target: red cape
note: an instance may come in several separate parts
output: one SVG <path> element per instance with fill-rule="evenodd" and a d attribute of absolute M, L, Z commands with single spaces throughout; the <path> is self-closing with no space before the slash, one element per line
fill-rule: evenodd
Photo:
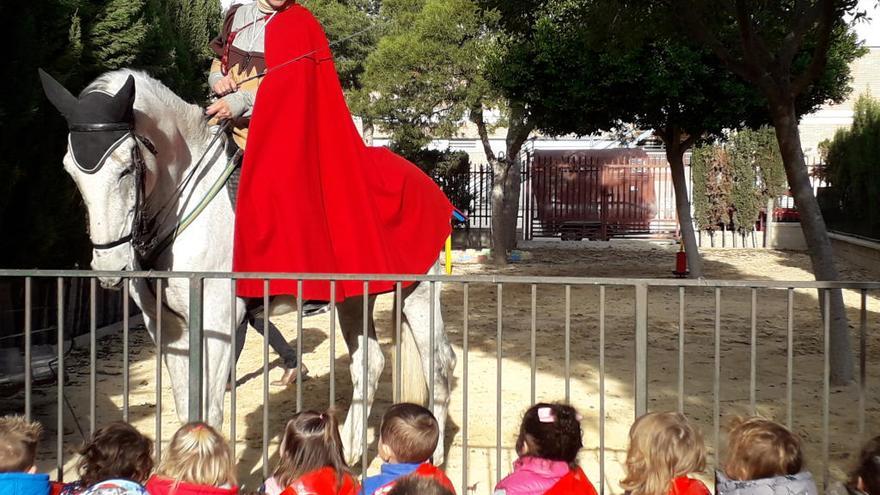
<path fill-rule="evenodd" d="M 269 73 L 260 84 L 253 112 L 237 200 L 233 270 L 239 272 L 341 273 L 366 274 L 425 274 L 436 261 L 445 240 L 451 233 L 450 221 L 453 207 L 438 186 L 414 165 L 386 149 L 366 147 L 356 129 L 343 95 L 324 31 L 309 11 L 298 4 L 274 16 L 266 29 L 266 64 L 270 68 L 316 50 L 314 54 Z M 303 282 L 304 299 L 330 300 L 329 282 Z M 263 280 L 241 280 L 236 287 L 239 297 L 262 297 Z M 363 294 L 363 282 L 337 282 L 336 301 Z M 270 282 L 270 294 L 297 294 L 295 280 L 278 280 Z M 394 282 L 370 282 L 369 293 L 393 291 Z"/>

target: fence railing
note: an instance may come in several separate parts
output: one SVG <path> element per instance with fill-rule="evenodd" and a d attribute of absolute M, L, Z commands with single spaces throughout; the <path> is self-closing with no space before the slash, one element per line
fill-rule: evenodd
<path fill-rule="evenodd" d="M 35 280 L 53 280 L 61 290 L 71 280 L 122 276 L 126 311 L 130 281 L 146 280 L 157 290 L 157 309 L 170 280 L 188 280 L 190 314 L 204 314 L 204 285 L 214 280 L 259 279 L 263 280 L 395 282 L 398 295 L 402 283 L 442 284 L 445 327 L 460 355 L 452 413 L 460 429 L 454 440 L 461 448 L 449 451 L 460 471 L 461 493 L 469 493 L 474 478 L 486 479 L 490 487 L 507 471 L 503 464 L 512 454 L 504 445 L 522 410 L 555 389 L 559 400 L 575 403 L 583 411 L 595 411 L 587 420 L 596 436 L 585 439 L 600 494 L 612 489 L 605 470 L 616 451 L 607 442 L 626 442 L 607 432 L 624 428 L 633 418 L 657 407 L 689 412 L 712 432 L 710 446 L 717 462 L 723 414 L 732 412 L 731 390 L 739 394 L 747 413 L 774 411 L 784 424 L 803 426 L 808 419 L 820 424 L 818 436 L 823 485 L 829 482 L 831 434 L 835 435 L 835 448 L 851 449 L 865 437 L 868 396 L 868 301 L 875 302 L 880 282 L 841 282 L 698 280 L 510 276 L 437 276 L 240 273 L 36 271 L 0 270 L 0 279 L 24 279 L 28 289 Z M 815 289 L 827 300 L 832 289 L 845 289 L 857 302 L 850 307 L 857 322 L 858 381 L 850 392 L 857 403 L 856 416 L 831 429 L 830 319 L 818 315 Z M 55 307 L 58 318 L 56 401 L 39 410 L 40 419 L 56 414 L 55 437 L 56 475 L 60 480 L 65 474 L 65 405 L 77 398 L 66 396 L 65 329 L 63 316 L 69 303 L 59 289 Z M 262 473 L 267 476 L 271 435 L 270 403 L 291 414 L 268 393 L 268 342 L 263 339 L 262 403 L 257 396 L 243 405 L 261 404 L 262 417 L 250 410 L 249 439 L 261 436 Z M 200 344 L 205 336 L 202 317 L 189 319 L 189 418 L 202 418 L 203 349 Z M 89 371 L 88 403 L 89 431 L 95 431 L 98 416 L 107 417 L 97 406 L 96 374 L 99 366 L 95 323 L 91 325 L 88 357 L 81 358 Z M 26 416 L 35 416 L 30 352 L 34 331 L 30 308 L 26 308 L 23 343 L 25 384 L 19 405 Z M 123 312 L 121 417 L 131 419 L 132 368 L 128 311 Z M 155 352 L 154 390 L 157 455 L 161 456 L 163 425 L 162 354 Z M 329 326 L 328 405 L 336 403 L 335 316 L 331 311 Z M 821 400 L 821 412 L 795 407 L 795 381 Z M 229 437 L 237 453 L 239 413 L 235 387 L 231 387 Z M 738 365 L 748 362 L 747 381 L 723 374 L 722 357 Z M 745 300 L 750 314 L 729 314 L 724 311 L 736 298 Z M 303 318 L 295 318 L 298 358 L 303 359 Z M 805 342 L 810 360 L 795 360 L 795 337 Z M 304 408 L 305 386 L 297 381 L 295 410 Z M 366 454 L 373 439 L 363 438 L 362 472 L 370 465 Z M 553 344 L 550 371 L 537 360 Z M 765 362 L 757 356 L 772 344 L 774 359 Z M 648 353 L 662 357 L 663 367 L 652 368 Z M 236 321 L 229 321 L 230 339 L 235 341 Z M 760 382 L 785 375 L 783 384 Z M 494 435 L 485 429 L 494 414 Z M 625 348 L 632 349 L 631 359 L 620 357 Z M 233 360 L 230 380 L 239 379 Z M 399 360 L 394 362 L 392 374 L 400 374 Z M 687 339 L 698 351 L 685 352 Z M 323 400 L 311 393 L 310 404 Z M 487 451 L 482 457 L 474 453 L 477 448 Z M 430 315 L 435 334 L 443 325 L 435 325 Z M 89 306 L 93 323 L 96 308 Z M 480 463 L 476 472 L 469 464 Z M 259 434 L 254 422 L 263 425 Z M 468 391 L 476 386 L 476 397 Z"/>

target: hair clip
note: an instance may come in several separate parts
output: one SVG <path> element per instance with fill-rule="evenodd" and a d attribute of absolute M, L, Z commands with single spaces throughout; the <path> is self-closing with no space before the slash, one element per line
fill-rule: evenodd
<path fill-rule="evenodd" d="M 576 413 L 575 417 L 578 422 L 582 422 L 584 418 L 583 417 L 580 413 Z"/>
<path fill-rule="evenodd" d="M 546 407 L 541 407 L 537 409 L 538 417 L 539 421 L 543 423 L 551 423 L 555 422 L 556 418 L 552 408 L 544 406 Z"/>
<path fill-rule="evenodd" d="M 880 456 L 873 456 L 871 460 L 872 460 L 872 462 L 876 464 L 880 464 Z"/>
<path fill-rule="evenodd" d="M 205 425 L 203 424 L 198 424 L 194 426 L 191 431 L 192 431 L 196 432 L 205 429 Z"/>

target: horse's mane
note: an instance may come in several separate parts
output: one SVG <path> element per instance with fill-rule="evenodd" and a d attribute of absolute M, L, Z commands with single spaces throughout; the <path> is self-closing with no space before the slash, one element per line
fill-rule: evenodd
<path fill-rule="evenodd" d="M 205 134 L 207 137 L 208 130 L 203 112 L 199 106 L 188 103 L 177 95 L 160 81 L 143 72 L 129 69 L 119 69 L 102 74 L 81 91 L 80 96 L 91 92 L 98 91 L 114 94 L 120 89 L 130 75 L 135 78 L 135 109 L 149 116 L 158 111 L 157 105 L 163 105 L 181 120 L 180 124 L 191 132 Z"/>

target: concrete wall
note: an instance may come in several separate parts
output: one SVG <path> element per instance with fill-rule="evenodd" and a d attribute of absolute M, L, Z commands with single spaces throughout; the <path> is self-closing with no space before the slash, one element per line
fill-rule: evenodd
<path fill-rule="evenodd" d="M 774 223 L 771 225 L 768 248 L 782 250 L 795 250 L 802 251 L 807 249 L 800 222 L 794 223 Z"/>
<path fill-rule="evenodd" d="M 834 233 L 830 233 L 829 236 L 831 238 L 835 256 L 839 259 L 843 259 L 861 268 L 870 269 L 876 269 L 880 264 L 880 243 Z"/>

